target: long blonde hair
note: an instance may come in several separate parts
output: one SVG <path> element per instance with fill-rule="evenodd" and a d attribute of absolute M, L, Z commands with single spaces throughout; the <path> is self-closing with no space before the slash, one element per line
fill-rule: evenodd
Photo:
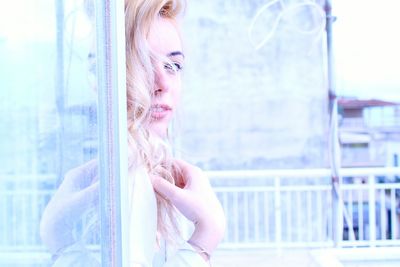
<path fill-rule="evenodd" d="M 151 26 L 158 17 L 168 18 L 175 21 L 184 9 L 184 4 L 183 0 L 125 0 L 125 25 L 126 47 L 127 95 L 128 128 L 129 158 L 130 168 L 134 168 L 139 165 L 143 165 L 147 168 L 149 175 L 156 175 L 165 179 L 174 184 L 179 170 L 173 165 L 171 150 L 169 145 L 166 141 L 148 131 L 148 127 L 151 119 L 150 114 L 151 101 L 154 96 L 154 83 L 155 79 L 152 61 L 152 55 L 147 42 L 147 37 L 149 33 Z M 171 240 L 172 239 L 172 233 L 178 233 L 175 220 L 174 209 L 170 201 L 164 198 L 160 195 L 156 193 L 158 215 L 157 228 L 159 233 L 165 238 Z"/>

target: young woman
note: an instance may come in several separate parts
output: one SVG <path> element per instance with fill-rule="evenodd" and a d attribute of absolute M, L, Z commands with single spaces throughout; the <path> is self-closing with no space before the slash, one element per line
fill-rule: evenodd
<path fill-rule="evenodd" d="M 181 0 L 125 0 L 127 83 L 128 129 L 130 194 L 131 198 L 130 233 L 130 265 L 143 267 L 152 266 L 208 266 L 211 254 L 222 239 L 225 227 L 225 218 L 220 204 L 203 172 L 196 167 L 182 160 L 173 157 L 168 140 L 168 128 L 177 108 L 181 92 L 181 75 L 185 58 L 179 28 L 178 19 L 185 5 Z M 86 266 L 96 265 L 99 261 L 87 252 L 84 248 L 72 235 L 71 218 L 80 218 L 98 199 L 98 183 L 95 162 L 91 162 L 68 173 L 60 187 L 46 208 L 41 222 L 41 235 L 44 242 L 53 254 L 55 262 L 54 266 L 71 266 L 75 264 Z M 182 220 L 177 219 L 183 215 L 184 221 L 192 222 L 193 230 L 187 240 L 182 235 Z"/>

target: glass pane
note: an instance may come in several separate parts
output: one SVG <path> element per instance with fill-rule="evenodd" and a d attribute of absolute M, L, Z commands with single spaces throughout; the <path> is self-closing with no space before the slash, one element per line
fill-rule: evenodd
<path fill-rule="evenodd" d="M 0 88 L 0 107 L 1 111 L 0 148 L 0 266 L 49 266 L 52 262 L 51 255 L 73 244 L 69 249 L 81 250 L 81 244 L 85 244 L 87 249 L 94 251 L 91 255 L 96 258 L 99 249 L 98 186 L 97 163 L 97 120 L 95 66 L 94 48 L 95 38 L 93 7 L 84 0 L 54 1 L 39 0 L 35 1 L 24 0 L 16 2 L 8 2 L 7 7 L 0 10 Z"/>

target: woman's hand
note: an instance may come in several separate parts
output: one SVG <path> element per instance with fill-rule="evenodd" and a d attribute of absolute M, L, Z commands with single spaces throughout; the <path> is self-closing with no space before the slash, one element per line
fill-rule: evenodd
<path fill-rule="evenodd" d="M 176 177 L 177 185 L 172 184 L 160 177 L 152 177 L 153 186 L 156 191 L 171 201 L 176 208 L 188 219 L 194 223 L 195 229 L 188 243 L 194 244 L 203 249 L 210 254 L 217 246 L 223 237 L 225 229 L 225 218 L 223 210 L 218 199 L 213 191 L 208 179 L 200 169 L 192 165 L 181 160 L 174 161 L 181 170 L 182 177 Z"/>
<path fill-rule="evenodd" d="M 97 167 L 97 161 L 93 160 L 85 164 L 68 172 L 65 177 L 62 183 L 46 207 L 42 216 L 40 226 L 40 234 L 43 242 L 49 249 L 52 254 L 55 254 L 64 248 L 76 242 L 73 236 L 73 227 L 76 222 L 82 219 L 82 215 L 91 208 L 98 208 L 99 198 L 99 185 Z"/>

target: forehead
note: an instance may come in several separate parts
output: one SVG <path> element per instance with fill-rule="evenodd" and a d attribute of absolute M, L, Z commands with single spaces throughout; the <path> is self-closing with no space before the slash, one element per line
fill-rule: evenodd
<path fill-rule="evenodd" d="M 180 36 L 177 27 L 175 23 L 169 19 L 161 18 L 157 18 L 150 29 L 148 37 L 148 42 L 150 47 L 153 51 L 162 55 L 166 55 L 174 51 L 182 51 L 182 46 Z"/>

